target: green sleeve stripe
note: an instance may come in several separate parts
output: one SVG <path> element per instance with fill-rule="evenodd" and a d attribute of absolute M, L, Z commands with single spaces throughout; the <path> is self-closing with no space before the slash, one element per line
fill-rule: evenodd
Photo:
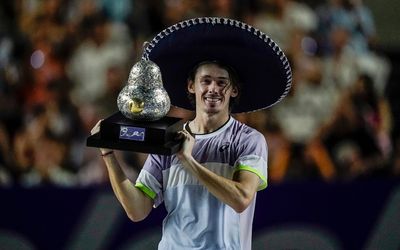
<path fill-rule="evenodd" d="M 139 189 L 149 197 L 154 200 L 156 196 L 156 193 L 146 186 L 144 184 L 137 182 L 135 185 L 135 187 Z"/>
<path fill-rule="evenodd" d="M 266 177 L 262 174 L 256 169 L 245 165 L 240 165 L 238 166 L 237 166 L 234 172 L 234 173 L 238 171 L 247 171 L 251 172 L 255 174 L 262 180 L 262 184 L 258 187 L 258 191 L 265 189 L 267 186 L 268 185 Z"/>

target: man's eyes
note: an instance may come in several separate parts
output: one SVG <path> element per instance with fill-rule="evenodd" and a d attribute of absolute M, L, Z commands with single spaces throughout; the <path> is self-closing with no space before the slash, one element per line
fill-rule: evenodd
<path fill-rule="evenodd" d="M 210 84 L 212 82 L 211 79 L 204 79 L 200 81 L 202 82 L 200 83 L 206 84 Z"/>
<path fill-rule="evenodd" d="M 217 81 L 217 84 L 220 86 L 224 86 L 228 85 L 228 81 L 224 80 L 221 80 Z M 201 83 L 204 84 L 211 84 L 212 82 L 212 80 L 210 79 L 205 79 L 201 80 Z"/>

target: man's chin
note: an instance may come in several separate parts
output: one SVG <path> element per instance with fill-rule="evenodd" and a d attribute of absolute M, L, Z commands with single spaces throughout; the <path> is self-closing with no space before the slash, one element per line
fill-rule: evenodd
<path fill-rule="evenodd" d="M 220 113 L 220 111 L 216 110 L 206 110 L 206 113 L 210 115 L 214 115 Z"/>
<path fill-rule="evenodd" d="M 220 107 L 207 107 L 204 109 L 207 114 L 216 114 L 220 113 L 224 111 L 224 109 Z"/>

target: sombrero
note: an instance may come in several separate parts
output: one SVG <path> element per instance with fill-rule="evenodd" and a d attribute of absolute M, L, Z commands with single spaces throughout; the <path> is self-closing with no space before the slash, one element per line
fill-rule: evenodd
<path fill-rule="evenodd" d="M 292 75 L 290 65 L 284 53 L 272 39 L 257 29 L 245 23 L 233 19 L 214 17 L 201 17 L 180 22 L 165 29 L 156 35 L 146 46 L 143 53 L 143 59 L 151 60 L 160 67 L 163 83 L 166 90 L 171 100 L 171 105 L 190 110 L 194 109 L 187 96 L 186 88 L 188 74 L 196 65 L 203 61 L 215 60 L 231 66 L 238 74 L 241 87 L 240 97 L 237 104 L 232 109 L 232 113 L 240 113 L 254 111 L 270 107 L 282 100 L 288 93 L 291 87 Z"/>

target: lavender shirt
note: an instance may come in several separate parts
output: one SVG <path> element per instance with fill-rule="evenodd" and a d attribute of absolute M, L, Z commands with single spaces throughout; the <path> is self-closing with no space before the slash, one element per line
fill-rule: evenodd
<path fill-rule="evenodd" d="M 236 212 L 229 206 L 221 202 L 214 196 L 192 175 L 183 167 L 176 156 L 149 155 L 139 175 L 135 186 L 139 188 L 154 200 L 154 207 L 159 206 L 163 201 L 168 213 L 163 222 L 163 235 L 158 248 L 164 250 L 211 249 L 251 249 L 252 225 L 255 206 L 255 197 L 246 210 L 240 214 Z M 196 140 L 193 150 L 193 156 L 201 164 L 218 175 L 231 179 L 236 171 L 251 171 L 259 177 L 259 191 L 267 187 L 267 146 L 264 136 L 256 130 L 230 117 L 227 123 L 212 133 L 196 135 Z"/>

